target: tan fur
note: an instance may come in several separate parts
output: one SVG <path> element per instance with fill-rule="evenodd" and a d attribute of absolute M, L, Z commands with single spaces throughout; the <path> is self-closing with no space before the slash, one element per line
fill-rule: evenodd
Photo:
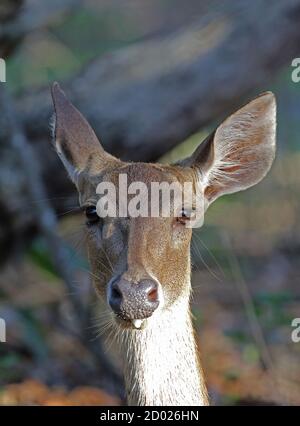
<path fill-rule="evenodd" d="M 135 330 L 130 321 L 120 320 L 111 314 L 114 321 L 114 334 L 118 335 L 123 360 L 128 402 L 133 405 L 208 405 L 206 388 L 196 346 L 189 307 L 191 290 L 190 276 L 191 272 L 190 253 L 191 229 L 180 225 L 175 217 L 132 218 L 106 218 L 101 225 L 89 227 L 87 231 L 88 252 L 96 290 L 100 298 L 106 301 L 108 288 L 112 279 L 119 276 L 136 285 L 148 276 L 159 283 L 159 306 L 149 318 L 145 319 L 141 330 Z M 67 99 L 57 84 L 52 88 L 56 114 L 56 144 L 57 150 L 79 191 L 81 206 L 95 205 L 97 201 L 96 190 L 97 184 L 103 181 L 113 182 L 117 187 L 119 174 L 127 174 L 128 183 L 142 181 L 149 187 L 152 182 L 192 182 L 194 189 L 198 188 L 206 208 L 217 196 L 246 188 L 258 182 L 270 168 L 275 153 L 275 100 L 273 95 L 268 93 L 254 100 L 231 116 L 220 125 L 215 133 L 202 144 L 190 158 L 177 165 L 166 165 L 122 162 L 104 152 L 91 128 L 82 116 Z"/>

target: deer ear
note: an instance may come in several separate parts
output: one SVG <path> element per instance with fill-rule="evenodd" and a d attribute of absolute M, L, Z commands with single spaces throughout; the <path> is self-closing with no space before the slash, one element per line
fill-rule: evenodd
<path fill-rule="evenodd" d="M 109 154 L 105 152 L 93 130 L 82 114 L 78 111 L 66 97 L 65 93 L 61 90 L 58 83 L 54 83 L 52 87 L 52 95 L 55 112 L 53 123 L 54 138 L 56 151 L 64 164 L 73 182 L 76 183 L 81 172 L 85 172 L 89 174 L 99 173 L 110 161 L 119 161 Z"/>
<path fill-rule="evenodd" d="M 250 102 L 226 119 L 197 149 L 191 157 L 183 161 L 183 165 L 199 169 L 206 199 L 210 203 L 223 194 L 233 193 L 251 187 L 260 181 L 268 172 L 272 164 L 275 155 L 276 139 L 276 105 L 275 96 L 270 92 L 266 92 Z"/>

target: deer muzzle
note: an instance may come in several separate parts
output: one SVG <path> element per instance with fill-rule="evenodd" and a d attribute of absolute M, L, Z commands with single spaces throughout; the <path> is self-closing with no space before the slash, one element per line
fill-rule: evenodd
<path fill-rule="evenodd" d="M 158 283 L 152 279 L 144 279 L 136 283 L 127 280 L 121 277 L 110 283 L 108 290 L 108 302 L 114 313 L 120 318 L 124 320 L 129 320 L 133 321 L 138 320 L 143 320 L 150 317 L 159 306 Z"/>

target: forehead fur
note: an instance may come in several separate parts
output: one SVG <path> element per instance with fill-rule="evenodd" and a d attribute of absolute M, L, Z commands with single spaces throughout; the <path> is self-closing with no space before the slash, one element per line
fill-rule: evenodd
<path fill-rule="evenodd" d="M 183 183 L 189 181 L 194 182 L 196 179 L 195 172 L 191 169 L 189 173 L 185 167 L 185 169 L 179 166 L 173 166 L 160 164 L 146 163 L 131 163 L 129 164 L 125 164 L 113 170 L 106 171 L 98 180 L 114 182 L 117 186 L 120 173 L 127 175 L 128 184 L 138 181 L 143 182 L 147 185 L 153 182 L 166 182 L 170 183 L 175 182 Z"/>
<path fill-rule="evenodd" d="M 149 188 L 152 181 L 153 182 L 166 182 L 170 184 L 176 182 L 183 184 L 186 182 L 192 182 L 194 189 L 199 188 L 199 175 L 194 169 L 183 167 L 176 165 L 167 165 L 156 163 L 123 163 L 121 162 L 113 167 L 108 166 L 98 174 L 96 172 L 93 176 L 85 174 L 78 180 L 78 186 L 80 197 L 80 204 L 82 205 L 89 202 L 97 202 L 96 191 L 97 185 L 101 182 L 112 182 L 117 188 L 119 184 L 119 176 L 126 173 L 128 186 L 133 182 L 144 182 Z"/>

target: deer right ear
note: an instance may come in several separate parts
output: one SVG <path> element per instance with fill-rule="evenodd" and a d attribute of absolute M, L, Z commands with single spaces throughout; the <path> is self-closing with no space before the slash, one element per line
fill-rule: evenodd
<path fill-rule="evenodd" d="M 184 160 L 181 164 L 197 169 L 204 189 L 205 198 L 209 204 L 221 195 L 236 192 L 251 187 L 260 181 L 270 169 L 275 155 L 276 129 L 276 106 L 275 97 L 271 92 L 267 92 L 253 100 L 230 116 L 218 127 L 212 135 L 208 137 L 188 159 Z"/>
<path fill-rule="evenodd" d="M 101 172 L 101 168 L 105 168 L 108 162 L 119 161 L 109 154 L 105 152 L 93 130 L 82 114 L 78 111 L 66 97 L 65 93 L 61 90 L 58 83 L 54 83 L 52 87 L 52 95 L 55 112 L 53 127 L 54 132 L 55 146 L 57 152 L 68 172 L 72 181 L 76 184 L 80 173 L 85 172 L 88 174 L 95 174 Z"/>

